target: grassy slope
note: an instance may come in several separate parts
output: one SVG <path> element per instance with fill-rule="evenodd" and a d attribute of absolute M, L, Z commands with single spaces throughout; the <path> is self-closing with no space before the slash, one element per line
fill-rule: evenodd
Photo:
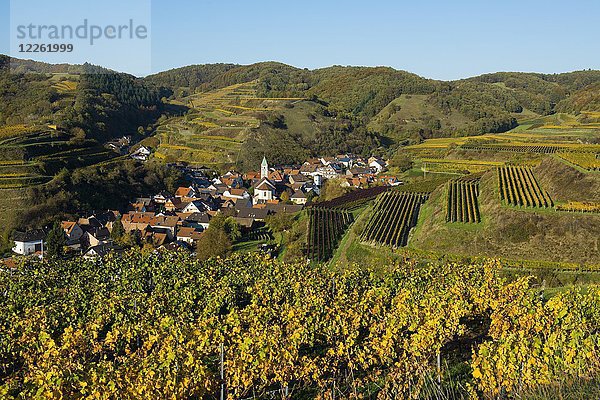
<path fill-rule="evenodd" d="M 593 232 L 600 232 L 600 215 L 585 215 L 544 210 L 522 209 L 500 205 L 495 172 L 488 172 L 482 179 L 480 186 L 480 206 L 482 217 L 482 223 L 477 225 L 449 224 L 445 223 L 445 191 L 442 187 L 434 193 L 428 203 L 424 206 L 421 221 L 410 244 L 413 248 L 430 250 L 442 253 L 496 257 L 518 260 L 522 259 L 543 261 L 600 264 L 599 252 L 600 238 Z"/>

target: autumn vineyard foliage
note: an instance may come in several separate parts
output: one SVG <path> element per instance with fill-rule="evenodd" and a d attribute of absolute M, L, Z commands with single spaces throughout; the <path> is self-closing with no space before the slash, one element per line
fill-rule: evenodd
<path fill-rule="evenodd" d="M 393 247 L 401 247 L 407 244 L 410 231 L 416 224 L 420 207 L 428 198 L 429 194 L 406 192 L 391 191 L 383 194 L 378 198 L 375 204 L 372 216 L 365 228 L 362 234 L 362 241 L 381 244 Z"/>
<path fill-rule="evenodd" d="M 252 253 L 203 262 L 181 253 L 133 254 L 96 261 L 75 260 L 45 263 L 31 262 L 11 271 L 0 271 L 0 398 L 93 398 L 98 399 L 217 398 L 222 382 L 228 398 L 264 397 L 271 393 L 297 398 L 330 398 L 334 389 L 339 397 L 419 398 L 430 383 L 438 381 L 437 355 L 446 362 L 464 366 L 460 385 L 466 396 L 490 398 L 502 393 L 514 395 L 525 389 L 562 380 L 591 378 L 600 371 L 600 288 L 591 288 L 584 293 L 569 291 L 545 301 L 525 277 L 509 284 L 498 276 L 499 265 L 493 261 L 483 266 L 450 264 L 430 265 L 403 264 L 390 267 L 384 274 L 357 268 L 341 272 L 306 264 L 283 264 Z M 224 344 L 224 383 L 220 379 L 220 344 Z M 458 345 L 465 359 L 451 357 L 447 349 Z M 440 386 L 448 384 L 446 372 L 441 371 Z"/>
<path fill-rule="evenodd" d="M 558 153 L 557 156 L 576 165 L 589 171 L 600 171 L 600 154 L 596 154 L 588 152 L 566 152 L 564 153 Z"/>
<path fill-rule="evenodd" d="M 584 213 L 600 213 L 600 203 L 590 202 L 581 202 L 572 201 L 562 204 L 556 205 L 556 210 L 560 211 L 564 211 Z"/>
<path fill-rule="evenodd" d="M 507 166 L 497 168 L 499 184 L 499 191 L 501 200 L 511 205 L 516 206 L 545 208 L 553 206 L 553 201 L 545 190 L 542 189 L 535 177 L 531 168 L 522 166 Z"/>

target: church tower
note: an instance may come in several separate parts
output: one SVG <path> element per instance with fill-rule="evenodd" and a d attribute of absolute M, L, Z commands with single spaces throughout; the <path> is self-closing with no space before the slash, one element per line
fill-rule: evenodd
<path fill-rule="evenodd" d="M 261 180 L 264 179 L 268 178 L 269 174 L 269 168 L 268 163 L 266 159 L 266 157 L 264 157 L 261 166 Z"/>

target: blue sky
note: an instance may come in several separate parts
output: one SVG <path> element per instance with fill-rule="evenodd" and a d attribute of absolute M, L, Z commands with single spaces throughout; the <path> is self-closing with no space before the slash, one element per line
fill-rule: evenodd
<path fill-rule="evenodd" d="M 310 69 L 334 65 L 385 65 L 437 79 L 455 79 L 495 71 L 531 71 L 552 73 L 591 68 L 600 70 L 600 2 L 591 0 L 557 1 L 520 0 L 486 1 L 392 1 L 262 0 L 183 0 L 170 2 L 154 0 L 152 4 L 152 68 L 154 72 L 190 64 L 229 62 L 245 64 L 261 61 L 274 60 Z M 0 0 L 0 53 L 9 53 L 9 0 Z"/>

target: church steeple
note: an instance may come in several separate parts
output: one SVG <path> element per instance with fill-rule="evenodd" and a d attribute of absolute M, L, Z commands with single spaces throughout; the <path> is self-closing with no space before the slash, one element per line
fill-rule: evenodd
<path fill-rule="evenodd" d="M 261 166 L 261 179 L 265 179 L 268 178 L 269 172 L 269 168 L 268 163 L 265 156 L 263 159 Z"/>

